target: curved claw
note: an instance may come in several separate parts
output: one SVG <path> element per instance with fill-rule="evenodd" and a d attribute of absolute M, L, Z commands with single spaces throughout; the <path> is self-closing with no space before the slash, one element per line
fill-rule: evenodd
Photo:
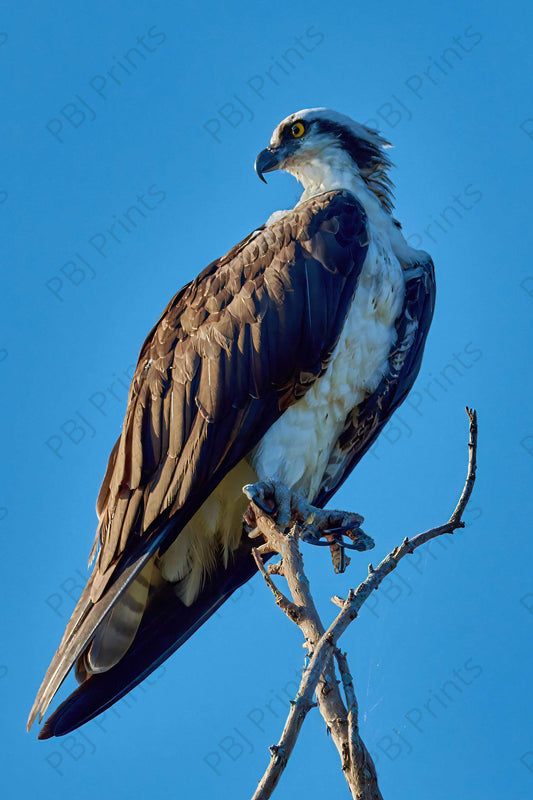
<path fill-rule="evenodd" d="M 355 525 L 352 521 L 352 523 L 340 526 L 337 526 L 329 528 L 322 528 L 322 535 L 331 535 L 333 536 L 349 532 L 354 533 L 355 536 L 360 533 L 364 534 L 360 527 L 360 523 L 358 521 Z"/>
<path fill-rule="evenodd" d="M 328 535 L 332 537 L 337 545 L 341 548 L 360 551 L 360 552 L 374 548 L 375 544 L 372 538 L 366 535 L 363 531 L 359 530 L 357 534 L 358 541 L 345 540 L 342 535 L 343 531 L 354 530 L 352 526 L 345 526 L 345 527 L 328 531 Z M 308 534 L 303 534 L 301 537 L 302 541 L 315 546 L 322 546 L 331 547 L 331 541 L 321 541 Z"/>
<path fill-rule="evenodd" d="M 248 484 L 243 487 L 244 494 L 266 514 L 270 517 L 276 509 L 275 494 L 274 487 L 265 481 L 252 484 Z"/>
<path fill-rule="evenodd" d="M 280 483 L 274 483 L 270 481 L 260 481 L 255 483 L 244 486 L 243 489 L 244 494 L 264 512 L 267 516 L 276 521 L 276 524 L 282 527 L 289 525 L 291 518 L 291 503 L 292 493 L 287 487 Z"/>

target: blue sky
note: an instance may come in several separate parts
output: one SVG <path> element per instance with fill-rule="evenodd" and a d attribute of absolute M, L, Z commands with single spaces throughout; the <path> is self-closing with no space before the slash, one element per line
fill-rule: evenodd
<path fill-rule="evenodd" d="M 375 562 L 406 536 L 447 520 L 462 484 L 466 463 L 466 404 L 477 406 L 480 426 L 479 475 L 464 531 L 404 562 L 344 636 L 359 696 L 363 735 L 376 761 L 385 798 L 525 797 L 533 781 L 529 671 L 533 604 L 531 572 L 532 380 L 526 348 L 533 322 L 533 275 L 528 234 L 533 132 L 530 4 L 458 1 L 445 4 L 376 2 L 194 3 L 58 2 L 49 7 L 23 0 L 2 13 L 0 43 L 4 118 L 0 180 L 3 280 L 0 351 L 4 412 L 1 497 L 3 619 L 0 658 L 2 773 L 6 796 L 31 797 L 123 798 L 145 794 L 160 797 L 249 797 L 267 763 L 267 746 L 277 741 L 302 662 L 300 634 L 280 613 L 257 577 L 126 702 L 71 737 L 43 742 L 24 732 L 27 711 L 84 581 L 95 525 L 94 503 L 107 458 L 122 423 L 129 377 L 142 341 L 172 294 L 278 208 L 293 204 L 299 194 L 294 180 L 276 173 L 265 188 L 253 173 L 253 161 L 282 117 L 300 108 L 323 104 L 375 125 L 394 143 L 397 215 L 412 243 L 433 254 L 438 282 L 437 308 L 421 374 L 411 396 L 335 499 L 335 506 L 361 512 L 376 543 Z M 345 797 L 336 752 L 316 711 L 308 719 L 276 797 Z M 334 576 L 321 551 L 305 552 L 306 563 L 325 621 L 336 611 L 328 599 L 362 580 L 368 559 L 356 555 L 346 575 Z"/>

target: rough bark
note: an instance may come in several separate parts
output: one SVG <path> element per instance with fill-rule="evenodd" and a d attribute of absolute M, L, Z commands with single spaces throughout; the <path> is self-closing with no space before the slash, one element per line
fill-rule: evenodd
<path fill-rule="evenodd" d="M 302 630 L 309 659 L 304 669 L 297 695 L 293 701 L 278 744 L 271 746 L 270 762 L 251 800 L 265 800 L 271 796 L 287 764 L 306 715 L 317 704 L 341 758 L 341 767 L 353 798 L 360 800 L 383 800 L 378 784 L 376 768 L 359 732 L 357 699 L 347 657 L 336 645 L 340 637 L 355 618 L 368 597 L 397 566 L 401 559 L 432 539 L 465 526 L 462 517 L 473 490 L 476 474 L 477 428 L 476 412 L 467 408 L 469 423 L 469 452 L 467 476 L 457 505 L 446 523 L 405 540 L 385 557 L 376 568 L 369 564 L 367 577 L 346 598 L 332 597 L 341 610 L 326 630 L 315 605 L 305 571 L 299 544 L 302 538 L 318 540 L 322 536 L 332 543 L 332 530 L 340 530 L 362 549 L 372 546 L 372 542 L 359 528 L 362 518 L 357 515 L 314 508 L 296 494 L 290 492 L 283 486 L 271 484 L 254 484 L 244 489 L 251 502 L 247 519 L 254 518 L 256 528 L 251 535 L 263 535 L 265 543 L 253 551 L 256 562 L 279 607 Z M 339 561 L 339 547 L 350 546 L 338 535 L 331 546 L 334 564 Z M 261 555 L 273 552 L 282 557 L 280 562 L 265 567 Z M 272 575 L 281 576 L 286 580 L 290 598 L 277 587 L 273 580 Z M 343 698 L 335 670 L 335 660 L 340 674 Z"/>

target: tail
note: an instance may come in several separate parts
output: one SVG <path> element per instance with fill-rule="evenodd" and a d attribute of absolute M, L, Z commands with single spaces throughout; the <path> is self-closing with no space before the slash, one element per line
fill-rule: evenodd
<path fill-rule="evenodd" d="M 108 613 L 97 629 L 91 644 L 78 660 L 76 666 L 76 674 L 78 682 L 82 682 L 89 674 L 107 671 L 118 663 L 130 647 L 136 635 L 146 607 L 151 586 L 151 579 L 154 568 L 154 559 L 151 559 L 144 568 L 131 583 L 127 590 L 119 600 Z"/>
<path fill-rule="evenodd" d="M 41 720 L 48 706 L 70 670 L 93 640 L 98 629 L 114 606 L 125 596 L 130 586 L 146 566 L 157 549 L 167 531 L 166 527 L 162 528 L 138 557 L 133 554 L 130 560 L 116 577 L 103 596 L 94 603 L 91 596 L 96 570 L 91 576 L 70 619 L 59 647 L 54 656 L 41 685 L 29 716 L 28 731 L 37 717 Z"/>
<path fill-rule="evenodd" d="M 230 597 L 232 593 L 250 579 L 257 569 L 251 553 L 254 543 L 245 537 L 235 554 L 233 562 L 227 570 L 221 565 L 211 577 L 195 602 L 189 606 L 185 606 L 176 594 L 172 584 L 165 584 L 152 599 L 145 612 L 132 645 L 118 663 L 107 671 L 89 675 L 83 682 L 58 708 L 46 722 L 39 735 L 40 740 L 69 733 L 104 711 L 130 691 L 153 671 L 177 649 Z"/>

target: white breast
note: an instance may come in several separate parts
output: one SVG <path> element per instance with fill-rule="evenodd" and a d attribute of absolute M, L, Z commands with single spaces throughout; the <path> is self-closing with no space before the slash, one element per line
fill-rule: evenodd
<path fill-rule="evenodd" d="M 251 456 L 251 463 L 260 480 L 278 480 L 311 498 L 319 488 L 331 451 L 344 425 L 348 413 L 370 393 L 376 389 L 386 369 L 389 352 L 396 339 L 395 322 L 402 309 L 404 296 L 404 280 L 401 266 L 393 251 L 386 231 L 369 222 L 370 243 L 354 297 L 339 340 L 327 369 L 302 399 L 288 409 L 267 432 Z"/>

